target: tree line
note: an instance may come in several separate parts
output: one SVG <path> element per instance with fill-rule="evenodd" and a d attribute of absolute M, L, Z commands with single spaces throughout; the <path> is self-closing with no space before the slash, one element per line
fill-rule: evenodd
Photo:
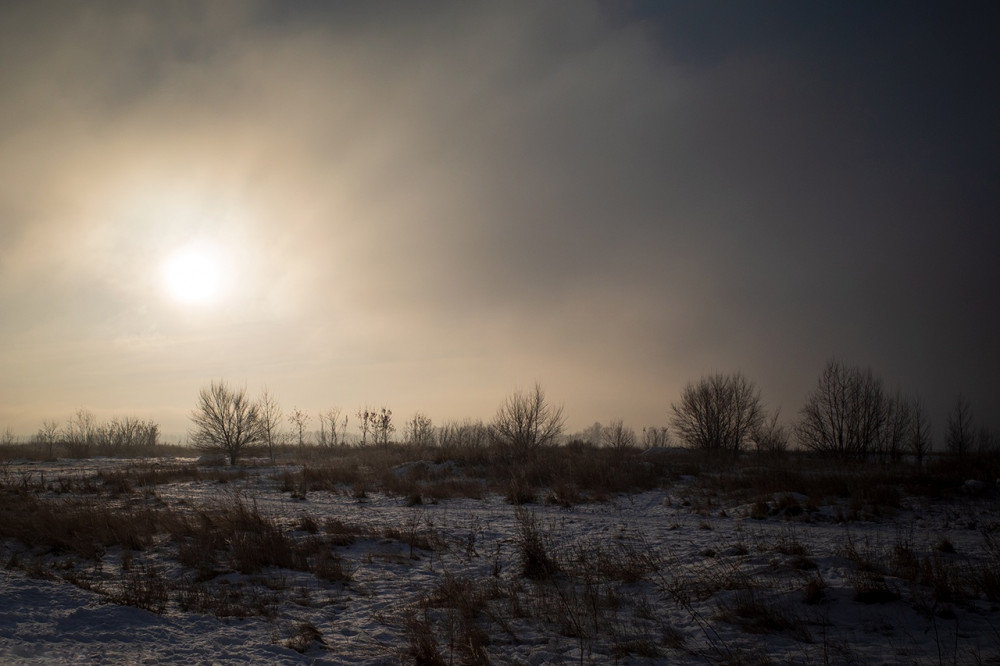
<path fill-rule="evenodd" d="M 245 387 L 236 387 L 220 380 L 200 389 L 197 406 L 192 414 L 191 444 L 197 449 L 209 453 L 224 454 L 232 464 L 252 449 L 263 449 L 273 461 L 280 447 L 292 444 L 305 446 L 309 433 L 310 415 L 296 407 L 285 416 L 271 393 L 265 388 L 258 399 L 250 398 Z M 563 408 L 551 406 L 538 384 L 531 391 L 515 392 L 501 406 L 495 419 L 488 425 L 478 421 L 453 422 L 435 429 L 430 418 L 419 412 L 403 425 L 403 442 L 415 445 L 480 446 L 488 443 L 505 445 L 513 453 L 524 454 L 557 441 L 564 429 Z M 360 446 L 388 446 L 396 429 L 391 408 L 365 406 L 357 410 L 359 438 L 354 442 Z M 317 445 L 327 448 L 347 444 L 348 415 L 339 408 L 331 408 L 320 413 Z M 282 417 L 286 417 L 292 431 L 281 430 Z"/>
<path fill-rule="evenodd" d="M 785 452 L 793 440 L 804 450 L 843 460 L 894 462 L 911 455 L 919 466 L 934 447 L 931 423 L 927 409 L 919 399 L 887 388 L 883 380 L 870 370 L 831 359 L 823 369 L 817 383 L 790 429 L 780 423 L 777 411 L 768 413 L 761 400 L 759 389 L 740 373 L 714 375 L 689 384 L 683 389 L 680 402 L 673 404 L 671 424 L 676 435 L 690 448 L 709 452 L 734 453 L 749 450 L 765 453 Z M 976 453 L 1000 451 L 1000 437 L 994 429 L 974 427 L 970 401 L 960 395 L 948 413 L 945 445 L 948 452 L 961 459 Z"/>
<path fill-rule="evenodd" d="M 667 412 L 669 426 L 645 427 L 640 437 L 619 418 L 605 425 L 598 423 L 568 439 L 575 442 L 623 450 L 677 445 L 714 455 L 736 455 L 747 452 L 776 456 L 795 448 L 843 460 L 891 462 L 910 456 L 920 465 L 935 446 L 928 411 L 920 400 L 891 389 L 869 369 L 828 361 L 794 422 L 783 424 L 778 410 L 768 410 L 755 383 L 740 373 L 718 373 L 687 384 Z M 357 435 L 347 436 L 351 415 L 336 406 L 318 413 L 318 430 L 310 430 L 311 416 L 296 407 L 286 414 L 266 386 L 257 398 L 249 396 L 246 389 L 219 379 L 202 388 L 191 416 L 190 442 L 198 450 L 225 455 L 233 463 L 251 451 L 262 451 L 274 460 L 279 449 L 296 444 L 330 448 L 348 444 L 386 446 L 396 440 L 397 426 L 390 408 L 362 406 L 354 414 Z M 495 446 L 515 456 L 526 456 L 541 447 L 566 441 L 563 408 L 550 402 L 537 382 L 531 389 L 514 391 L 502 401 L 492 421 L 468 420 L 436 426 L 426 414 L 419 412 L 400 425 L 401 443 L 424 446 L 461 447 Z M 152 450 L 158 443 L 159 427 L 154 421 L 118 416 L 102 423 L 82 408 L 63 424 L 47 419 L 31 440 L 51 458 L 59 450 L 78 457 L 95 454 L 126 455 Z M 960 395 L 948 413 L 944 448 L 959 459 L 987 451 L 1000 451 L 1000 433 L 975 425 L 969 400 Z M 9 429 L 2 443 L 14 443 Z"/>
<path fill-rule="evenodd" d="M 670 446 L 675 438 L 683 447 L 716 455 L 735 455 L 749 451 L 773 456 L 797 448 L 840 459 L 891 462 L 911 455 L 920 465 L 934 446 L 929 414 L 920 400 L 889 389 L 872 371 L 833 360 L 828 362 L 792 425 L 782 424 L 779 411 L 766 409 L 759 388 L 741 373 L 715 374 L 687 384 L 670 408 L 669 427 L 644 428 L 641 439 L 618 418 L 605 425 L 597 423 L 575 437 L 576 441 L 619 449 Z M 502 402 L 491 422 L 465 421 L 435 428 L 429 417 L 419 412 L 402 425 L 402 442 L 416 445 L 471 446 L 494 445 L 520 457 L 565 439 L 563 409 L 550 402 L 537 382 L 530 390 L 513 392 Z M 193 418 L 195 429 L 191 437 L 196 448 L 224 453 L 234 462 L 247 449 L 262 445 L 273 458 L 277 446 L 290 443 L 290 437 L 277 428 L 283 417 L 277 403 L 267 391 L 256 401 L 247 397 L 245 388 L 234 388 L 221 381 L 202 389 Z M 974 428 L 969 402 L 961 396 L 948 416 L 946 448 L 959 458 L 980 451 L 1000 449 L 1000 439 L 994 430 Z M 359 437 L 355 444 L 389 445 L 396 430 L 391 409 L 364 407 L 357 411 Z M 318 445 L 328 447 L 346 444 L 349 416 L 338 407 L 319 413 Z M 299 445 L 305 445 L 309 415 L 296 408 L 286 416 Z"/>
<path fill-rule="evenodd" d="M 80 408 L 63 423 L 52 419 L 46 419 L 30 439 L 30 443 L 40 450 L 47 458 L 54 458 L 58 452 L 63 452 L 70 457 L 88 457 L 92 455 L 126 456 L 143 454 L 154 450 L 159 443 L 160 427 L 155 421 L 129 416 L 116 416 L 102 422 L 90 411 Z M 8 428 L 0 438 L 0 444 L 11 446 L 18 440 Z"/>

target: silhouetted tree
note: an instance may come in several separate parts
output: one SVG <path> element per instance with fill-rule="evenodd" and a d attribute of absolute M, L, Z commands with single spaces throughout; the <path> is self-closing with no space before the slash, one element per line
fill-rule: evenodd
<path fill-rule="evenodd" d="M 736 454 L 748 443 L 761 426 L 765 417 L 758 388 L 740 373 L 730 375 L 720 374 L 702 378 L 698 383 L 690 383 L 682 390 L 680 403 L 672 405 L 673 416 L 671 422 L 674 431 L 689 448 L 715 453 Z"/>
<path fill-rule="evenodd" d="M 305 442 L 305 433 L 308 422 L 310 418 L 308 414 L 296 407 L 292 410 L 288 416 L 288 420 L 292 425 L 297 436 L 297 442 L 299 447 L 303 447 Z"/>
<path fill-rule="evenodd" d="M 557 408 L 549 404 L 540 385 L 536 383 L 532 390 L 524 392 L 519 390 L 507 397 L 498 410 L 490 426 L 490 434 L 492 439 L 499 444 L 509 448 L 514 455 L 524 456 L 532 453 L 541 447 L 554 442 L 561 435 L 564 425 L 563 410 L 561 406 Z"/>
<path fill-rule="evenodd" d="M 359 426 L 362 437 L 360 443 L 362 447 L 367 445 L 368 435 L 374 428 L 376 416 L 376 412 L 371 408 L 366 405 L 358 410 L 356 414 L 359 421 Z"/>
<path fill-rule="evenodd" d="M 333 407 L 319 414 L 320 428 L 320 445 L 334 447 L 343 442 L 343 432 L 346 431 L 347 421 L 347 416 L 342 414 L 342 410 L 337 407 Z"/>
<path fill-rule="evenodd" d="M 914 399 L 910 409 L 911 413 L 909 443 L 908 448 L 916 460 L 918 467 L 922 466 L 925 457 L 932 447 L 932 431 L 930 421 L 925 407 L 919 399 Z"/>
<path fill-rule="evenodd" d="M 478 447 L 483 445 L 489 440 L 489 429 L 481 420 L 467 420 L 460 422 L 449 422 L 438 428 L 438 442 L 441 447 Z"/>
<path fill-rule="evenodd" d="M 150 420 L 142 420 L 136 417 L 127 416 L 125 417 L 115 417 L 106 423 L 98 427 L 95 437 L 102 448 L 106 449 L 114 455 L 133 452 L 144 449 L 148 450 L 156 446 L 159 435 L 159 425 Z"/>
<path fill-rule="evenodd" d="M 41 426 L 35 436 L 35 442 L 45 448 L 47 458 L 52 459 L 54 456 L 54 448 L 59 436 L 59 424 L 55 421 L 50 419 L 43 421 Z"/>
<path fill-rule="evenodd" d="M 668 427 L 660 427 L 650 426 L 643 429 L 643 445 L 645 448 L 666 447 L 670 445 L 670 435 Z"/>
<path fill-rule="evenodd" d="M 611 421 L 609 425 L 601 428 L 601 442 L 604 446 L 609 447 L 622 452 L 636 445 L 636 438 L 635 431 L 631 428 L 625 426 L 622 419 L 616 419 Z"/>
<path fill-rule="evenodd" d="M 769 418 L 762 419 L 760 424 L 750 437 L 758 454 L 775 456 L 786 453 L 788 449 L 788 433 L 784 425 L 779 422 L 780 410 L 775 410 Z"/>
<path fill-rule="evenodd" d="M 262 440 L 271 462 L 275 462 L 275 451 L 281 440 L 280 424 L 282 420 L 282 411 L 277 400 L 265 385 L 258 401 L 260 427 Z"/>
<path fill-rule="evenodd" d="M 191 435 L 192 442 L 195 448 L 202 451 L 222 453 L 228 456 L 231 464 L 235 464 L 246 449 L 261 441 L 263 435 L 260 413 L 260 406 L 249 398 L 244 387 L 233 389 L 225 381 L 213 382 L 208 387 L 200 389 L 198 406 L 192 414 L 194 429 Z"/>
<path fill-rule="evenodd" d="M 83 408 L 79 408 L 67 422 L 64 433 L 64 440 L 69 449 L 70 456 L 77 457 L 87 457 L 90 453 L 90 449 L 94 441 L 98 426 L 97 420 L 93 413 Z"/>
<path fill-rule="evenodd" d="M 395 432 L 395 427 L 392 423 L 392 411 L 386 407 L 382 407 L 378 412 L 372 412 L 372 433 L 375 444 L 388 445 L 392 433 Z"/>
<path fill-rule="evenodd" d="M 965 396 L 959 395 L 948 415 L 947 430 L 947 449 L 958 458 L 966 457 L 974 448 L 974 429 L 971 405 Z"/>
<path fill-rule="evenodd" d="M 435 442 L 435 431 L 431 419 L 421 412 L 417 412 L 410 421 L 407 422 L 404 427 L 404 437 L 405 441 L 413 445 L 423 446 L 424 445 L 433 445 Z"/>
<path fill-rule="evenodd" d="M 912 429 L 912 403 L 898 392 L 893 396 L 887 399 L 885 406 L 886 414 L 878 451 L 880 457 L 883 461 L 887 459 L 897 462 L 901 459 L 904 451 L 908 446 Z"/>
<path fill-rule="evenodd" d="M 796 432 L 800 444 L 806 449 L 843 458 L 864 458 L 871 454 L 884 438 L 888 412 L 888 403 L 881 380 L 874 376 L 870 369 L 850 368 L 837 361 L 830 361 L 824 368 L 816 388 L 811 394 L 801 412 Z"/>

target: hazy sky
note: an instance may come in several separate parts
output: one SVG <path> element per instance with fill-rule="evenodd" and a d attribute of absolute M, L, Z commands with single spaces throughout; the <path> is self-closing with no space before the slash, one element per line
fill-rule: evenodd
<path fill-rule="evenodd" d="M 288 2 L 8 2 L 0 7 L 0 426 L 31 434 L 45 418 L 64 420 L 76 409 L 156 418 L 166 432 L 184 432 L 199 389 L 214 378 L 271 390 L 287 410 L 389 405 L 400 422 L 420 410 L 436 421 L 491 417 L 509 391 L 538 382 L 565 408 L 571 430 L 619 417 L 635 427 L 664 424 L 683 384 L 707 373 L 741 371 L 760 386 L 764 400 L 793 419 L 829 358 L 871 368 L 889 383 L 926 400 L 938 429 L 958 392 L 970 397 L 978 420 L 996 424 L 1000 387 L 1000 16 L 997 3 L 845 2 Z M 173 296 L 163 268 L 179 249 L 195 246 L 222 272 L 216 297 L 194 304 Z"/>

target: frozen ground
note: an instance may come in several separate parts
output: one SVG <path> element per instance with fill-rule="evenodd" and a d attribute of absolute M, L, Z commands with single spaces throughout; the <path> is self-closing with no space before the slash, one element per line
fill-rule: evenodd
<path fill-rule="evenodd" d="M 113 511 L 143 505 L 189 513 L 237 504 L 252 508 L 297 539 L 321 538 L 349 575 L 349 580 L 323 579 L 312 572 L 271 567 L 245 574 L 224 566 L 199 583 L 248 613 L 182 611 L 177 589 L 196 574 L 178 562 L 177 545 L 164 534 L 144 550 L 126 553 L 116 545 L 90 560 L 5 540 L 0 573 L 0 663 L 255 663 L 378 664 L 415 663 L 573 664 L 718 663 L 1000 664 L 1000 605 L 987 585 L 995 573 L 1000 507 L 994 495 L 933 500 L 904 497 L 896 509 L 843 521 L 846 508 L 836 501 L 806 508 L 807 497 L 777 496 L 766 507 L 707 491 L 698 478 L 681 478 L 664 489 L 565 507 L 541 502 L 517 509 L 498 495 L 415 504 L 409 498 L 347 489 L 299 494 L 282 490 L 281 469 L 259 466 L 225 483 L 207 479 L 174 482 L 101 500 Z M 86 478 L 130 463 L 107 460 L 9 466 L 9 479 L 42 475 L 53 489 L 61 478 Z M 114 603 L 126 576 L 149 570 L 168 592 L 162 613 Z M 534 534 L 552 568 L 525 576 L 525 549 Z M 52 502 L 70 501 L 53 491 Z"/>

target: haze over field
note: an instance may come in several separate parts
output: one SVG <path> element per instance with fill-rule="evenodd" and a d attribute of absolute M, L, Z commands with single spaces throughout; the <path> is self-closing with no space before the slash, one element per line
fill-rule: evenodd
<path fill-rule="evenodd" d="M 993 3 L 573 2 L 462 3 L 174 2 L 4 3 L 0 15 L 0 425 L 28 435 L 46 418 L 63 419 L 77 409 L 156 418 L 165 432 L 184 432 L 201 387 L 218 378 L 270 389 L 287 409 L 388 405 L 403 420 L 419 409 L 436 420 L 490 417 L 505 394 L 538 380 L 552 399 L 565 404 L 569 430 L 619 417 L 636 427 L 662 424 L 684 384 L 705 374 L 740 370 L 761 387 L 764 400 L 793 418 L 830 357 L 866 367 L 925 401 L 938 428 L 959 392 L 970 398 L 978 421 L 995 426 L 1000 392 L 1000 186 L 999 8 Z"/>

